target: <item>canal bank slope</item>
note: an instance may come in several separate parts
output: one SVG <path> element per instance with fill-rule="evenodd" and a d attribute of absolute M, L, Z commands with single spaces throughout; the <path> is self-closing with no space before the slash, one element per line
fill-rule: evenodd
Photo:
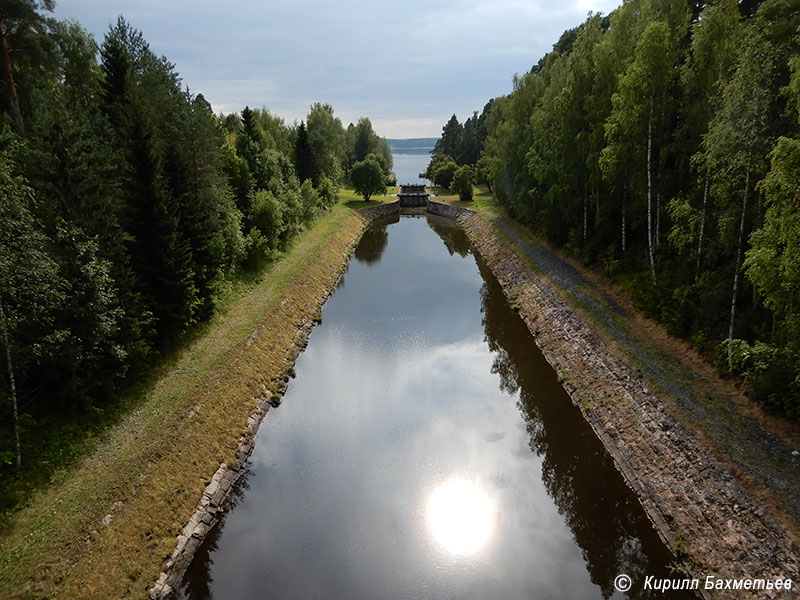
<path fill-rule="evenodd" d="M 288 368 L 302 345 L 304 332 L 318 317 L 321 305 L 335 286 L 366 224 L 363 217 L 341 203 L 320 217 L 313 227 L 299 236 L 288 253 L 264 273 L 261 281 L 214 319 L 205 331 L 177 357 L 133 411 L 124 417 L 84 459 L 35 496 L 30 505 L 12 517 L 0 536 L 0 598 L 146 598 L 180 540 L 179 536 L 210 492 L 219 489 L 221 463 L 236 468 L 257 420 L 278 399 L 292 371 Z"/>
<path fill-rule="evenodd" d="M 524 319 L 547 360 L 554 367 L 572 399 L 610 453 L 623 476 L 639 498 L 659 534 L 692 577 L 792 579 L 795 585 L 791 593 L 759 592 L 758 598 L 797 597 L 800 578 L 795 522 L 785 505 L 764 503 L 757 488 L 726 457 L 727 449 L 694 426 L 669 393 L 674 390 L 650 389 L 639 366 L 606 335 L 598 335 L 587 315 L 565 302 L 563 282 L 547 276 L 519 239 L 515 239 L 508 223 L 493 221 L 481 214 L 464 214 L 458 219 Z M 789 451 L 785 487 L 797 493 L 792 478 L 798 474 Z M 741 592 L 723 591 L 704 594 L 710 597 L 743 597 Z M 745 453 L 752 440 L 745 435 L 741 439 Z"/>

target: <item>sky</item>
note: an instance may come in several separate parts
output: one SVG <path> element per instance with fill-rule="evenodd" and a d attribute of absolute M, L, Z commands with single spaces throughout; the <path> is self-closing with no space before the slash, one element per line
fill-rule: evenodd
<path fill-rule="evenodd" d="M 345 126 L 363 116 L 369 117 L 378 134 L 389 138 L 438 137 L 445 122 L 454 113 L 462 122 L 491 98 L 511 92 L 513 75 L 527 72 L 551 48 L 564 30 L 580 24 L 590 11 L 608 14 L 621 0 L 452 0 L 356 1 L 284 0 L 268 2 L 229 0 L 59 0 L 54 14 L 59 19 L 76 19 L 101 43 L 110 24 L 121 14 L 134 27 L 140 30 L 156 55 L 165 55 L 175 66 L 185 85 L 195 93 L 202 93 L 218 113 L 240 111 L 245 105 L 267 108 L 290 123 L 304 119 L 312 102 L 330 103 Z"/>

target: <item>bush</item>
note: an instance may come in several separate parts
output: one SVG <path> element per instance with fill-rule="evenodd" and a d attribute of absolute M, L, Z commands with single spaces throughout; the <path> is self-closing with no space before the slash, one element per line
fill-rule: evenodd
<path fill-rule="evenodd" d="M 448 189 L 459 166 L 453 160 L 448 157 L 444 157 L 447 159 L 436 163 L 430 176 L 434 184 Z"/>
<path fill-rule="evenodd" d="M 302 212 L 302 222 L 307 225 L 312 222 L 321 206 L 320 198 L 317 190 L 313 188 L 312 183 L 310 179 L 306 179 L 303 183 L 300 189 L 300 197 Z"/>
<path fill-rule="evenodd" d="M 267 190 L 260 190 L 251 194 L 250 201 L 250 212 L 248 220 L 253 229 L 248 233 L 248 239 L 246 240 L 248 257 L 251 257 L 254 247 L 264 247 L 270 249 L 278 248 L 279 241 L 284 228 L 283 210 L 281 204 L 272 192 Z M 254 229 L 264 238 L 256 243 L 252 234 Z"/>
<path fill-rule="evenodd" d="M 467 164 L 458 168 L 453 175 L 451 183 L 449 187 L 451 192 L 458 195 L 461 201 L 471 201 L 473 197 L 473 174 L 472 170 Z"/>
<path fill-rule="evenodd" d="M 326 209 L 331 207 L 336 202 L 338 189 L 336 185 L 327 177 L 323 175 L 320 179 L 317 189 L 322 206 Z"/>
<path fill-rule="evenodd" d="M 728 350 L 730 345 L 731 361 L 730 372 L 743 377 L 745 381 L 751 385 L 755 397 L 769 408 L 795 419 L 800 418 L 800 356 L 786 349 L 758 341 L 751 345 L 745 339 L 724 340 L 719 346 L 717 361 L 718 365 L 728 367 Z"/>

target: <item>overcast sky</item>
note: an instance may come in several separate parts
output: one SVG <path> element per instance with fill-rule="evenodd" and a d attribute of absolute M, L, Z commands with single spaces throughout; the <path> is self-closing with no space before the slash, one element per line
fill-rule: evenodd
<path fill-rule="evenodd" d="M 120 14 L 144 34 L 154 53 L 168 57 L 192 92 L 202 93 L 217 111 L 239 111 L 246 105 L 267 108 L 290 123 L 304 118 L 314 101 L 330 103 L 345 125 L 367 115 L 380 135 L 392 138 L 439 136 L 444 123 L 454 112 L 461 121 L 494 97 L 510 92 L 512 75 L 528 71 L 552 46 L 565 29 L 579 25 L 590 11 L 608 13 L 622 2 L 618 0 L 451 0 L 359 1 L 284 0 L 269 2 L 227 0 L 59 0 L 54 14 L 59 18 L 75 18 L 101 43 L 110 23 Z"/>

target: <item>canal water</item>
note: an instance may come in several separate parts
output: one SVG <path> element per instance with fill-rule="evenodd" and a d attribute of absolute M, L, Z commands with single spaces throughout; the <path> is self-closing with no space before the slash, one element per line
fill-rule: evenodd
<path fill-rule="evenodd" d="M 197 554 L 177 595 L 183 599 L 272 598 L 345 599 L 590 599 L 663 597 L 657 592 L 641 590 L 645 575 L 666 577 L 671 557 L 599 443 L 568 398 L 519 317 L 508 304 L 496 280 L 452 221 L 420 214 L 378 224 L 365 233 L 341 283 L 324 308 L 322 323 L 314 329 L 280 408 L 271 410 L 261 425 L 248 471 L 235 489 L 224 516 Z M 615 576 L 625 573 L 634 581 L 626 596 L 614 589 Z"/>

